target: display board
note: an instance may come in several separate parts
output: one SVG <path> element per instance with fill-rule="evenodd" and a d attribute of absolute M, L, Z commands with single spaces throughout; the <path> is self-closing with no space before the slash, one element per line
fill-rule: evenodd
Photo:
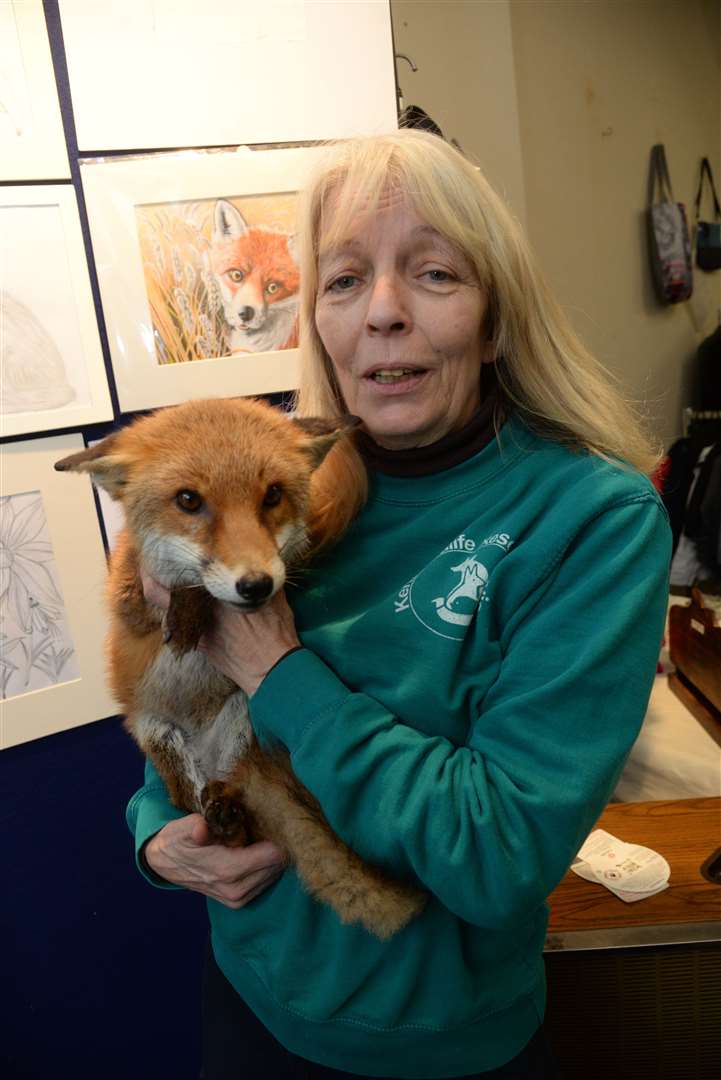
<path fill-rule="evenodd" d="M 79 151 L 282 143 L 318 140 L 384 131 L 397 125 L 390 5 L 376 0 L 226 0 L 148 0 L 142 3 L 123 0 L 61 0 L 60 7 Z"/>

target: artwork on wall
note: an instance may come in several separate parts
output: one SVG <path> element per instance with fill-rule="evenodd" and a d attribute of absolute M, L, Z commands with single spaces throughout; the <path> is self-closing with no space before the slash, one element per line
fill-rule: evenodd
<path fill-rule="evenodd" d="M 152 149 L 314 141 L 394 129 L 397 119 L 390 3 L 385 0 L 203 0 L 153 0 L 129 5 L 125 0 L 61 0 L 59 5 L 79 149 L 83 151 Z M 202 94 L 193 73 L 201 73 Z M 362 92 L 343 92 L 343 88 L 360 88 Z"/>
<path fill-rule="evenodd" d="M 75 193 L 71 185 L 3 186 L 0 190 L 0 322 L 0 434 L 10 436 L 74 426 L 110 419 L 112 409 L 85 257 Z"/>
<path fill-rule="evenodd" d="M 242 148 L 221 152 L 186 151 L 125 159 L 85 160 L 80 167 L 121 410 L 132 411 L 178 403 L 190 398 L 273 393 L 297 386 L 297 320 L 299 277 L 293 234 L 297 192 L 322 149 L 314 148 L 257 151 Z"/>
<path fill-rule="evenodd" d="M 31 491 L 0 497 L 0 559 L 2 563 L 2 580 L 0 584 L 3 600 L 2 651 L 0 655 L 0 700 L 6 700 L 27 692 L 79 678 L 76 652 L 69 630 L 52 545 L 49 537 L 41 491 Z"/>
<path fill-rule="evenodd" d="M 103 599 L 106 563 L 91 487 L 85 478 L 55 473 L 54 462 L 84 446 L 81 435 L 64 435 L 3 445 L 3 494 L 0 500 L 0 681 L 0 747 L 4 748 L 116 714 L 117 709 L 105 686 L 103 643 L 106 624 Z"/>
<path fill-rule="evenodd" d="M 292 248 L 295 195 L 281 194 L 268 197 L 252 196 L 245 199 L 217 199 L 136 207 L 136 214 L 146 294 L 151 313 L 154 344 L 159 364 L 176 363 L 240 353 L 269 352 L 296 346 L 299 272 Z"/>
<path fill-rule="evenodd" d="M 43 9 L 42 0 L 4 0 L 0 5 L 0 180 L 66 179 L 70 173 L 56 86 Z"/>

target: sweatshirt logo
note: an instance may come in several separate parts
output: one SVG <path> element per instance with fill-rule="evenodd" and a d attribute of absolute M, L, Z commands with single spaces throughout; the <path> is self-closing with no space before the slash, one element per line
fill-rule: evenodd
<path fill-rule="evenodd" d="M 452 571 L 461 575 L 461 579 L 446 597 L 438 597 L 433 600 L 438 617 L 445 622 L 461 626 L 467 626 L 470 622 L 487 583 L 488 573 L 485 567 L 470 556 L 458 565 L 451 567 Z M 460 603 L 463 600 L 471 600 L 472 610 L 466 611 L 458 610 L 458 607 L 467 606 Z M 459 604 L 454 609 L 457 600 Z"/>
<path fill-rule="evenodd" d="M 489 578 L 489 569 L 478 557 L 481 553 L 497 547 L 506 553 L 514 544 L 507 533 L 496 533 L 479 543 L 462 533 L 447 545 L 440 554 L 417 575 L 401 588 L 394 603 L 396 615 L 409 609 L 425 627 L 439 636 L 454 640 L 462 640 L 481 603 L 488 599 L 485 594 Z"/>

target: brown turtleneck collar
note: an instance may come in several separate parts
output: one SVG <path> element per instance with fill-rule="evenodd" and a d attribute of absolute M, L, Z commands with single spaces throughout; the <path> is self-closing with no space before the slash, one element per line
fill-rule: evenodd
<path fill-rule="evenodd" d="M 378 445 L 364 430 L 355 432 L 356 445 L 368 469 L 395 477 L 419 477 L 443 471 L 463 462 L 477 453 L 494 438 L 496 431 L 495 422 L 499 400 L 494 370 L 492 380 L 484 373 L 484 395 L 479 409 L 468 423 L 460 429 L 451 431 L 432 444 L 409 449 L 391 450 Z"/>

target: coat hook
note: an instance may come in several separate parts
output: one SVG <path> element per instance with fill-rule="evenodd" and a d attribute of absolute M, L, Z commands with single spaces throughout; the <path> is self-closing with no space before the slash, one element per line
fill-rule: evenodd
<path fill-rule="evenodd" d="M 410 66 L 412 71 L 415 72 L 419 69 L 414 62 L 408 55 L 401 53 L 396 53 L 395 56 L 396 59 L 402 59 L 406 61 Z"/>

